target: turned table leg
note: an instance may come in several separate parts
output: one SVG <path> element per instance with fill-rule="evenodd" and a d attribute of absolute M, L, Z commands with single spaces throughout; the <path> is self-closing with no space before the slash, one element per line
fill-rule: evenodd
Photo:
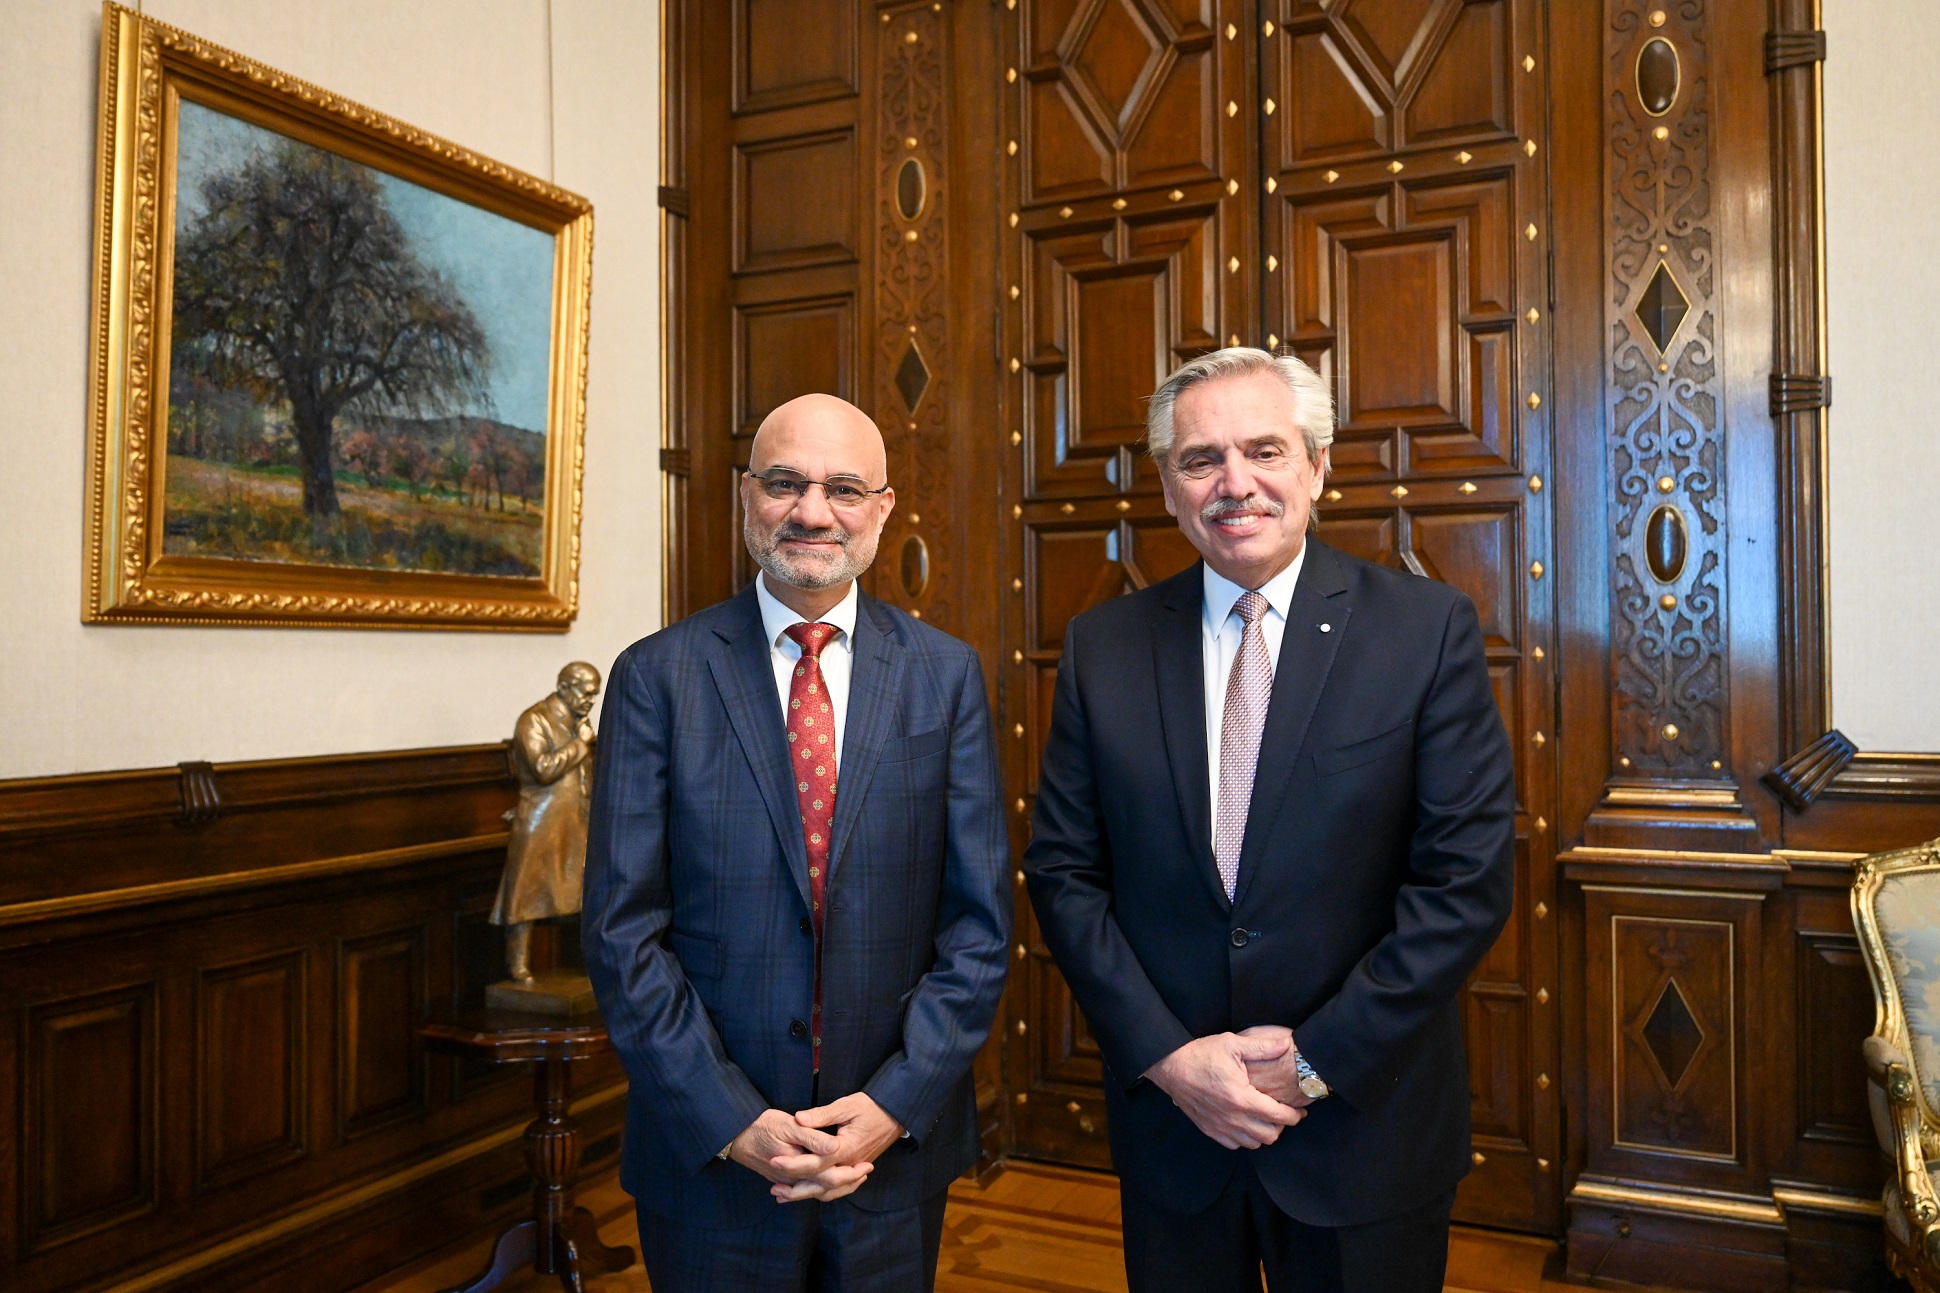
<path fill-rule="evenodd" d="M 526 1159 L 533 1178 L 533 1217 L 536 1224 L 534 1269 L 542 1274 L 569 1273 L 573 1264 L 565 1242 L 569 1230 L 570 1190 L 578 1165 L 581 1150 L 577 1124 L 569 1112 L 571 1082 L 569 1065 L 561 1059 L 548 1057 L 535 1065 L 535 1103 L 539 1114 L 525 1131 Z"/>
<path fill-rule="evenodd" d="M 618 1271 L 634 1264 L 632 1249 L 607 1246 L 598 1238 L 594 1216 L 586 1209 L 573 1207 L 571 1193 L 581 1154 L 577 1123 L 570 1114 L 570 1064 L 550 1055 L 534 1065 L 534 1099 L 538 1114 L 525 1130 L 526 1163 L 533 1178 L 532 1215 L 502 1232 L 487 1270 L 473 1280 L 447 1293 L 487 1293 L 528 1263 L 536 1273 L 557 1275 L 568 1293 L 582 1293 L 581 1270 Z"/>

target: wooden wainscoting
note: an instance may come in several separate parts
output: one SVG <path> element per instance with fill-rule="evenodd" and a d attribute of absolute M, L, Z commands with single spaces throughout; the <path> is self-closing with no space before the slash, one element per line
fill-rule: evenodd
<path fill-rule="evenodd" d="M 524 1205 L 526 1183 L 519 1137 L 531 1100 L 526 1071 L 479 1066 L 428 1053 L 414 1031 L 430 1011 L 473 998 L 501 974 L 501 934 L 486 921 L 504 857 L 506 814 L 516 795 L 501 745 L 112 773 L 0 783 L 0 997 L 12 1043 L 0 1052 L 0 1286 L 10 1290 L 343 1289 Z M 580 1103 L 595 1166 L 615 1157 L 623 1087 L 610 1063 L 582 1074 Z"/>

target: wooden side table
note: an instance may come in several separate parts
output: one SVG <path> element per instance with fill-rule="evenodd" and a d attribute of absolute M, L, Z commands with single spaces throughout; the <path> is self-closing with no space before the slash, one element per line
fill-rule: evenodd
<path fill-rule="evenodd" d="M 502 1063 L 534 1063 L 535 1120 L 525 1130 L 525 1156 L 534 1181 L 531 1216 L 506 1228 L 498 1237 L 490 1263 L 479 1276 L 444 1293 L 486 1293 L 528 1264 L 540 1274 L 556 1274 L 568 1293 L 583 1293 L 582 1269 L 603 1272 L 624 1270 L 636 1261 L 631 1248 L 606 1246 L 597 1236 L 594 1218 L 586 1208 L 573 1206 L 571 1191 L 581 1152 L 578 1126 L 569 1111 L 571 1063 L 612 1049 L 604 1022 L 595 1014 L 569 1018 L 487 1009 L 427 1023 L 419 1031 L 434 1047 Z"/>

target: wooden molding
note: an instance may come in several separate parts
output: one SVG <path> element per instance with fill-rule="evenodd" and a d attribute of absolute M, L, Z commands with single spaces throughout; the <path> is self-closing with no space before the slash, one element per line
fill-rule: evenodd
<path fill-rule="evenodd" d="M 1835 777 L 1823 793 L 1826 798 L 1851 799 L 1881 799 L 1940 802 L 1940 754 L 1876 753 L 1861 752 Z"/>
<path fill-rule="evenodd" d="M 1835 729 L 1827 731 L 1795 754 L 1766 773 L 1760 780 L 1795 811 L 1802 811 L 1814 801 L 1858 753 L 1851 741 Z"/>
<path fill-rule="evenodd" d="M 1795 413 L 1831 407 L 1831 376 L 1774 372 L 1770 378 L 1770 413 L 1775 418 Z"/>
<path fill-rule="evenodd" d="M 1768 76 L 1796 67 L 1801 67 L 1824 61 L 1826 57 L 1826 36 L 1823 30 L 1775 31 L 1767 33 L 1765 40 L 1765 69 Z"/>
<path fill-rule="evenodd" d="M 216 783 L 213 764 L 205 761 L 191 761 L 179 763 L 181 807 L 176 820 L 185 825 L 200 825 L 214 820 L 222 812 L 223 802 L 219 787 Z"/>
<path fill-rule="evenodd" d="M 1683 1216 L 1767 1226 L 1783 1225 L 1783 1216 L 1777 1203 L 1772 1198 L 1749 1195 L 1730 1195 L 1720 1192 L 1689 1190 L 1636 1181 L 1598 1178 L 1585 1174 L 1572 1188 L 1568 1199 L 1572 1204 L 1585 1202 L 1673 1216 Z"/>
<path fill-rule="evenodd" d="M 91 829 L 170 819 L 205 822 L 251 809 L 494 783 L 511 784 L 506 742 L 493 744 L 216 764 L 185 763 L 173 768 L 129 770 L 0 781 L 0 838 L 34 833 Z"/>
<path fill-rule="evenodd" d="M 81 893 L 40 900 L 0 904 L 0 927 L 68 916 L 92 914 L 162 902 L 395 867 L 417 862 L 504 849 L 509 836 L 505 831 L 431 843 L 197 877 Z"/>
<path fill-rule="evenodd" d="M 1765 43 L 1772 167 L 1772 230 L 1773 350 L 1768 403 L 1775 425 L 1779 477 L 1778 528 L 1779 731 L 1776 753 L 1804 748 L 1831 727 L 1829 628 L 1825 605 L 1827 520 L 1824 417 L 1802 416 L 1829 405 L 1830 385 L 1826 376 L 1826 321 L 1823 316 L 1824 257 L 1820 144 L 1822 113 L 1818 81 L 1814 75 L 1772 75 L 1824 56 L 1823 32 L 1813 30 L 1817 7 L 1808 0 L 1775 0 Z"/>
<path fill-rule="evenodd" d="M 1764 775 L 1760 780 L 1795 812 L 1801 812 L 1820 799 L 1940 802 L 1940 754 L 1861 752 L 1842 733 L 1831 729 Z"/>

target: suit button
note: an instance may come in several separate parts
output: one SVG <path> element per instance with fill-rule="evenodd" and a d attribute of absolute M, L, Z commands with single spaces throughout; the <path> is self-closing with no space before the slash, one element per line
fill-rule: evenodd
<path fill-rule="evenodd" d="M 790 1035 L 797 1039 L 805 1038 L 808 1034 L 808 1026 L 804 1021 L 798 1019 L 791 1021 L 789 1027 Z"/>
<path fill-rule="evenodd" d="M 1246 946 L 1249 940 L 1249 932 L 1242 928 L 1234 928 L 1231 933 L 1230 940 L 1233 947 L 1242 948 Z"/>
<path fill-rule="evenodd" d="M 812 935 L 813 931 L 813 927 L 812 920 L 808 917 L 802 917 L 799 923 L 799 930 L 804 935 Z"/>

